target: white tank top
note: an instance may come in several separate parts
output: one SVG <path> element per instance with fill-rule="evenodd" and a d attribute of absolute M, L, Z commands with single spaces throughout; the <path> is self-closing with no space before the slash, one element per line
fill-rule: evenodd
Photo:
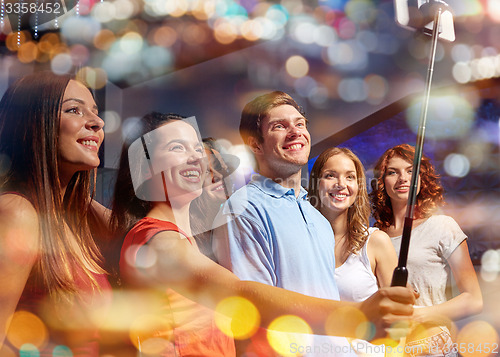
<path fill-rule="evenodd" d="M 365 300 L 378 290 L 377 280 L 372 271 L 369 259 L 367 253 L 367 245 L 372 233 L 379 229 L 372 227 L 368 228 L 369 235 L 362 249 L 356 254 L 350 254 L 346 261 L 339 267 L 335 269 L 335 278 L 339 291 L 340 299 L 346 301 L 360 302 Z"/>

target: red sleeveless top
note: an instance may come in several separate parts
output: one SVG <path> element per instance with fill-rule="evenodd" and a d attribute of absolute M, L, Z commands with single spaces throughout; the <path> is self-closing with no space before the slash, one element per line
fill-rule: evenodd
<path fill-rule="evenodd" d="M 148 335 L 161 340 L 158 344 L 162 346 L 161 356 L 201 356 L 206 357 L 235 356 L 234 340 L 219 330 L 215 323 L 215 312 L 187 298 L 171 289 L 167 289 L 165 303 L 159 314 L 169 322 Z M 138 222 L 129 232 L 126 236 L 120 253 L 120 273 L 126 276 L 134 267 L 139 249 L 146 244 L 157 234 L 163 231 L 176 231 L 187 238 L 193 249 L 198 249 L 195 243 L 181 229 L 171 222 L 145 217 Z M 136 346 L 146 347 L 149 341 L 133 341 Z M 164 257 L 157 257 L 157 259 L 169 259 Z"/>

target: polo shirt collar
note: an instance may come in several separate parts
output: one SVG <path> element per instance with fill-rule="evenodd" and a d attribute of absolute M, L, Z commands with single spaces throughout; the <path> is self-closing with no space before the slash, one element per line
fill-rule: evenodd
<path fill-rule="evenodd" d="M 275 182 L 271 179 L 263 176 L 259 174 L 256 174 L 252 176 L 251 184 L 252 183 L 258 188 L 265 193 L 269 195 L 277 198 L 282 197 L 286 195 L 295 195 L 293 188 L 287 188 Z M 299 194 L 298 199 L 306 199 L 307 191 L 301 186 Z"/>

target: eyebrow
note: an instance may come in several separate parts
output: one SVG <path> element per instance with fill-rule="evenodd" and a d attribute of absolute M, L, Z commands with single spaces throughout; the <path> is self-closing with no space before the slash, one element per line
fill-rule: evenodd
<path fill-rule="evenodd" d="M 268 123 L 271 124 L 288 121 L 288 119 L 286 118 L 279 118 L 270 120 L 269 121 Z M 296 121 L 303 120 L 307 123 L 310 122 L 304 116 L 300 116 L 300 117 L 293 118 L 292 120 L 296 122 Z"/>
<path fill-rule="evenodd" d="M 180 139 L 173 139 L 167 142 L 162 146 L 165 147 L 173 143 L 179 143 L 183 145 L 188 146 L 195 142 L 192 142 L 192 143 L 186 140 L 182 139 L 178 138 Z M 202 143 L 198 142 L 197 141 L 195 145 L 192 146 L 197 147 L 203 147 Z"/>
<path fill-rule="evenodd" d="M 82 100 L 78 98 L 69 98 L 65 100 L 63 100 L 62 104 L 63 104 L 69 101 L 75 101 L 83 105 L 86 105 L 86 103 Z M 96 104 L 94 104 L 93 109 L 98 110 L 98 108 Z"/>
<path fill-rule="evenodd" d="M 397 171 L 400 170 L 394 167 L 387 167 L 386 171 L 387 170 L 392 170 Z M 402 169 L 408 169 L 413 167 L 413 164 L 412 166 L 411 164 L 407 166 Z"/>

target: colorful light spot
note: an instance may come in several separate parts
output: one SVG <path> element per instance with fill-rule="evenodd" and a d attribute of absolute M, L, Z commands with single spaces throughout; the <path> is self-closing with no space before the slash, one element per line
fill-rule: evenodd
<path fill-rule="evenodd" d="M 73 357 L 73 354 L 70 348 L 66 346 L 62 345 L 59 345 L 54 348 L 52 356 L 55 357 Z"/>
<path fill-rule="evenodd" d="M 38 357 L 41 355 L 40 354 L 36 346 L 32 345 L 34 344 L 26 344 L 22 345 L 19 351 L 19 356 L 22 357 Z"/>
<path fill-rule="evenodd" d="M 19 349 L 24 345 L 28 346 L 28 344 L 32 345 L 36 348 L 43 348 L 47 342 L 48 334 L 47 328 L 41 320 L 35 315 L 27 311 L 18 311 L 13 314 L 7 334 L 7 338 L 13 346 Z M 26 347 L 28 351 L 30 349 Z"/>
<path fill-rule="evenodd" d="M 139 351 L 146 354 L 157 355 L 169 347 L 170 342 L 169 341 L 173 339 L 173 328 L 169 320 L 160 316 L 154 315 L 142 315 L 135 320 L 130 327 L 129 336 L 132 343 Z"/>
<path fill-rule="evenodd" d="M 338 335 L 338 326 L 342 326 L 345 335 L 367 340 L 371 339 L 372 332 L 369 324 L 367 324 L 367 319 L 363 312 L 352 306 L 346 306 L 337 309 L 330 314 L 325 325 L 325 329 L 329 335 Z"/>
<path fill-rule="evenodd" d="M 308 324 L 304 320 L 297 316 L 291 315 L 284 315 L 272 321 L 268 328 L 267 337 L 270 346 L 278 353 L 285 356 L 300 355 L 298 351 L 299 349 L 292 349 L 291 346 L 311 346 L 312 330 Z"/>
<path fill-rule="evenodd" d="M 460 331 L 457 337 L 456 343 L 458 351 L 462 356 L 466 357 L 487 356 L 494 355 L 494 349 L 498 350 L 499 336 L 494 327 L 485 321 L 473 321 L 463 327 Z"/>
<path fill-rule="evenodd" d="M 295 55 L 288 58 L 285 65 L 288 74 L 292 77 L 296 78 L 300 78 L 306 76 L 309 71 L 309 64 L 307 60 L 303 57 L 298 55 Z"/>
<path fill-rule="evenodd" d="M 243 298 L 234 296 L 224 299 L 217 305 L 216 310 L 215 321 L 218 328 L 224 333 L 229 336 L 232 336 L 236 339 L 246 339 L 252 336 L 256 331 L 260 322 L 260 316 L 259 312 L 253 303 Z"/>

